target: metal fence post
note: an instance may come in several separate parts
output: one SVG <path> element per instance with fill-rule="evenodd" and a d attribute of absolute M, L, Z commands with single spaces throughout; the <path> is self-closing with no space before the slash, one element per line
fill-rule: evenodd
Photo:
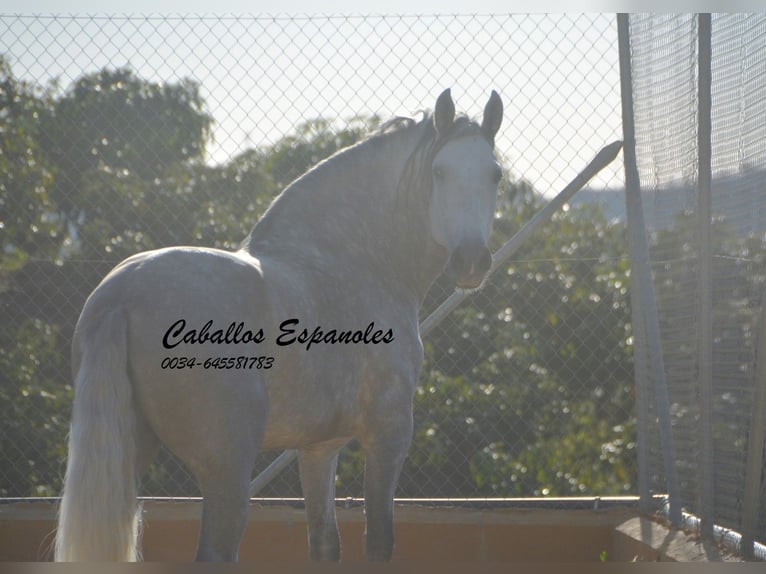
<path fill-rule="evenodd" d="M 698 14 L 698 203 L 697 207 L 698 259 L 698 350 L 699 420 L 699 463 L 700 481 L 699 504 L 701 523 L 701 531 L 704 536 L 712 537 L 715 518 L 714 481 L 714 451 L 712 427 L 712 367 L 713 343 L 712 276 L 711 183 L 712 176 L 711 159 L 711 107 L 711 14 Z"/>
<path fill-rule="evenodd" d="M 745 471 L 743 502 L 742 535 L 741 550 L 745 557 L 753 559 L 755 555 L 755 537 L 757 533 L 759 512 L 762 506 L 761 495 L 764 448 L 766 445 L 766 418 L 764 414 L 766 410 L 766 293 L 761 299 L 761 312 L 757 335 L 758 339 L 756 357 L 754 384 L 754 397 L 753 401 Z"/>
<path fill-rule="evenodd" d="M 664 363 L 661 345 L 658 313 L 651 269 L 649 249 L 640 194 L 640 183 L 636 159 L 630 52 L 629 19 L 628 14 L 618 14 L 618 35 L 623 122 L 626 199 L 631 269 L 631 290 L 637 291 L 631 300 L 639 303 L 638 308 L 633 308 L 633 321 L 640 326 L 638 331 L 646 338 L 649 366 L 642 366 L 637 373 L 651 373 L 655 390 L 655 405 L 659 422 L 660 439 L 670 506 L 670 519 L 673 524 L 680 525 L 682 519 L 680 503 L 680 490 L 677 471 Z M 639 475 L 644 474 L 641 496 L 643 500 L 642 507 L 648 507 L 648 486 L 647 482 L 648 462 L 647 451 L 641 451 L 646 458 L 638 461 L 644 468 L 639 470 Z M 647 426 L 639 429 L 639 441 L 647 442 L 648 438 L 648 416 L 640 413 L 642 423 Z M 642 393 L 648 394 L 648 377 L 643 380 L 636 377 L 636 391 L 637 397 Z M 637 352 L 640 347 L 633 346 L 636 365 L 647 360 L 646 354 Z M 648 405 L 647 397 L 642 397 L 638 404 L 644 408 Z"/>

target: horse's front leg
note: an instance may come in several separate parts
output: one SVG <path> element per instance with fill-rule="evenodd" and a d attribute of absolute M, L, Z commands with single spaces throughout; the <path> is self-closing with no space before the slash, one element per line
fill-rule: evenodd
<path fill-rule="evenodd" d="M 366 517 L 365 550 L 368 561 L 379 562 L 390 560 L 394 545 L 393 516 L 394 495 L 397 482 L 411 441 L 412 431 L 411 407 L 409 417 L 396 417 L 397 421 L 390 421 L 386 427 L 378 430 L 377 436 L 373 436 L 362 442 L 366 457 L 365 462 L 365 509 Z"/>
<path fill-rule="evenodd" d="M 300 449 L 298 458 L 300 476 L 307 514 L 309 553 L 311 559 L 319 561 L 340 561 L 341 550 L 335 510 L 335 478 L 339 451 L 346 440 L 339 442 L 323 443 Z"/>

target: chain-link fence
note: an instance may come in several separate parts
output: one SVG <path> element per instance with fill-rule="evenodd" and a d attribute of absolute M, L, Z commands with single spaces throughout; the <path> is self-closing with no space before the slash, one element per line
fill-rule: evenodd
<path fill-rule="evenodd" d="M 762 508 L 764 490 L 746 498 L 746 465 L 754 463 L 758 483 L 764 470 L 752 454 L 763 449 L 763 438 L 753 439 L 751 429 L 764 417 L 763 406 L 754 405 L 758 382 L 755 376 L 756 350 L 759 328 L 766 270 L 764 266 L 766 217 L 766 19 L 763 15 L 632 15 L 629 21 L 631 73 L 637 168 L 650 237 L 650 253 L 668 398 L 666 406 L 651 400 L 654 418 L 667 408 L 672 429 L 662 447 L 653 424 L 649 461 L 651 488 L 660 489 L 677 474 L 679 507 L 701 517 L 710 534 L 714 523 L 742 532 L 745 513 L 750 510 L 761 519 L 755 529 L 760 540 L 766 539 Z M 669 448 L 675 448 L 676 456 L 663 464 Z M 650 373 L 646 379 L 649 389 L 656 382 Z M 747 445 L 751 439 L 762 443 Z"/>
<path fill-rule="evenodd" d="M 496 144 L 508 170 L 499 201 L 493 243 L 499 247 L 578 172 L 604 144 L 621 137 L 617 36 L 614 16 L 446 16 L 287 18 L 257 17 L 0 17 L 0 230 L 3 247 L 0 269 L 0 449 L 0 496 L 56 495 L 60 487 L 71 398 L 69 351 L 72 330 L 87 295 L 114 264 L 139 250 L 175 244 L 233 247 L 244 237 L 274 195 L 295 176 L 340 146 L 353 142 L 386 118 L 432 107 L 442 89 L 451 85 L 458 108 L 478 116 L 491 88 L 500 91 L 505 103 L 505 121 Z M 593 181 L 593 188 L 613 188 L 611 193 L 584 192 L 534 235 L 531 242 L 425 339 L 426 359 L 415 400 L 415 437 L 396 495 L 404 498 L 635 495 L 637 474 L 628 268 L 621 166 L 614 164 Z M 165 451 L 143 484 L 142 495 L 185 496 L 199 494 L 193 478 Z M 353 442 L 340 458 L 337 481 L 338 496 L 362 496 L 363 460 Z M 295 465 L 261 491 L 265 497 L 301 496 Z M 423 318 L 448 294 L 439 281 L 425 303 Z M 261 470 L 276 454 L 265 453 L 256 466 Z"/>

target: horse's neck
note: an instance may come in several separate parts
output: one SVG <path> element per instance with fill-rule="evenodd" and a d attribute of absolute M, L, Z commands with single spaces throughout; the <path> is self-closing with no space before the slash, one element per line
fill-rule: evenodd
<path fill-rule="evenodd" d="M 258 224 L 249 238 L 248 250 L 255 256 L 269 255 L 292 261 L 310 273 L 315 270 L 326 275 L 328 266 L 333 263 L 345 267 L 369 271 L 396 283 L 420 300 L 443 265 L 442 254 L 430 238 L 426 202 L 397 195 L 397 185 L 407 162 L 422 137 L 423 130 L 421 126 L 390 133 L 373 142 L 367 142 L 316 168 L 290 186 Z"/>

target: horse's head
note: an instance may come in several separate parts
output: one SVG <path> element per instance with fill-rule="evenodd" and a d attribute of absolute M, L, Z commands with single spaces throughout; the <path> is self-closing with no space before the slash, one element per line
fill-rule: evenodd
<path fill-rule="evenodd" d="M 447 272 L 453 277 L 458 288 L 475 289 L 481 285 L 491 265 L 492 258 L 488 243 L 496 207 L 497 187 L 502 175 L 502 170 L 494 154 L 494 139 L 502 121 L 503 105 L 499 95 L 494 90 L 485 108 L 481 125 L 467 121 L 455 120 L 455 107 L 448 89 L 438 97 L 432 120 L 437 132 L 437 150 L 432 163 L 432 194 L 429 209 L 430 226 L 433 239 L 448 251 Z"/>

